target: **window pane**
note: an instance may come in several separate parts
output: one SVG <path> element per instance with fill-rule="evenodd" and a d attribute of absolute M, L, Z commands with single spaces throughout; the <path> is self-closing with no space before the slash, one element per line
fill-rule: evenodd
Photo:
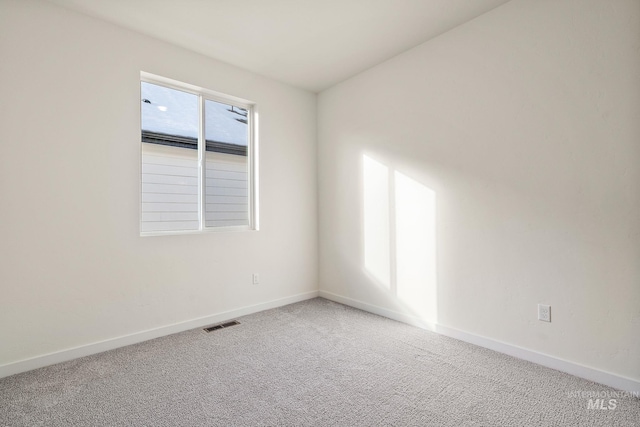
<path fill-rule="evenodd" d="M 206 173 L 205 194 L 205 227 L 212 227 L 242 225 L 249 225 L 248 158 L 247 154 L 248 140 L 248 111 L 242 108 L 213 101 L 206 99 L 205 104 Z"/>
<path fill-rule="evenodd" d="M 198 96 L 188 93 L 148 83 L 142 81 L 141 86 L 142 100 L 141 104 L 142 134 L 142 205 L 141 232 L 158 231 L 199 230 L 198 200 L 198 153 L 197 146 L 198 124 Z"/>
<path fill-rule="evenodd" d="M 197 140 L 198 134 L 198 99 L 197 95 L 141 81 L 142 107 L 142 130 L 152 132 L 193 138 Z"/>

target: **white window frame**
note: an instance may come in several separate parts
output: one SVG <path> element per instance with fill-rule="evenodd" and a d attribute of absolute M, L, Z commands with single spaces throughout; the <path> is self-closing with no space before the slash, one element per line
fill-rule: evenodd
<path fill-rule="evenodd" d="M 164 77 L 141 71 L 140 76 L 140 81 L 149 83 L 189 93 L 198 96 L 199 131 L 198 136 L 198 204 L 199 226 L 198 230 L 142 231 L 142 139 L 140 139 L 139 177 L 140 181 L 139 198 L 139 218 L 140 236 L 177 235 L 232 231 L 258 231 L 258 166 L 257 157 L 258 153 L 257 130 L 258 115 L 256 103 L 243 99 Z M 205 130 L 205 112 L 204 105 L 206 100 L 222 103 L 242 108 L 247 110 L 248 139 L 247 146 L 248 219 L 248 225 L 207 227 L 205 222 L 206 190 L 206 153 Z M 142 112 L 140 112 L 139 127 L 141 131 Z"/>

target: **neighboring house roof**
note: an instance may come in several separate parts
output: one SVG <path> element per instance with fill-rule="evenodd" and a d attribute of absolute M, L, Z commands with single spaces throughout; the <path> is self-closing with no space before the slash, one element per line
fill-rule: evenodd
<path fill-rule="evenodd" d="M 198 99 L 196 95 L 165 87 L 145 82 L 141 82 L 142 108 L 142 131 L 157 134 L 163 134 L 198 139 Z M 205 140 L 213 142 L 234 145 L 247 146 L 248 134 L 245 109 L 205 99 Z"/>

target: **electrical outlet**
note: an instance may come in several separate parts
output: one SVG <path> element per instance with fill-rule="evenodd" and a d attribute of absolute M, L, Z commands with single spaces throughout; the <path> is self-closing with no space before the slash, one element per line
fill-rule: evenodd
<path fill-rule="evenodd" d="M 538 320 L 547 322 L 551 322 L 551 309 L 550 305 L 538 304 Z"/>
<path fill-rule="evenodd" d="M 252 278 L 252 284 L 254 285 L 258 285 L 259 283 L 259 275 L 257 273 L 253 273 Z"/>

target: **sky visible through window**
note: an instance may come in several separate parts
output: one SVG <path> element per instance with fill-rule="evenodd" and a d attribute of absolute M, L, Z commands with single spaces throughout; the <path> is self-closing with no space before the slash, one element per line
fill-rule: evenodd
<path fill-rule="evenodd" d="M 152 132 L 194 138 L 198 138 L 198 96 L 193 94 L 141 81 L 142 109 L 142 130 Z M 205 130 L 206 140 L 227 143 L 236 145 L 247 146 L 248 140 L 247 111 L 241 108 L 205 99 Z"/>

